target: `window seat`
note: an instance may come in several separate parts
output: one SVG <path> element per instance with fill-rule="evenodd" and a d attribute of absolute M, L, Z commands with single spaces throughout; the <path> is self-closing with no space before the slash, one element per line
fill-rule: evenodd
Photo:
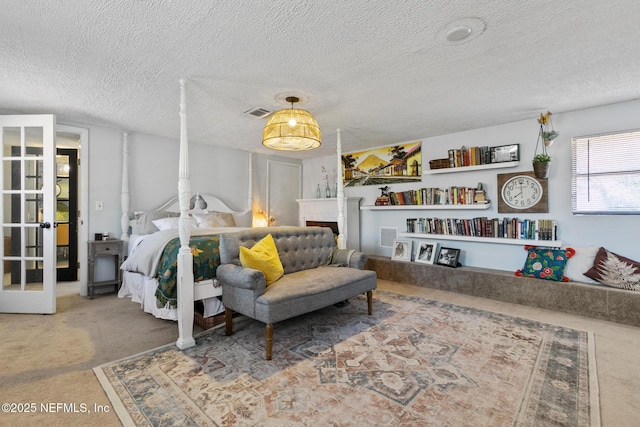
<path fill-rule="evenodd" d="M 577 282 L 559 282 L 514 276 L 514 272 L 474 267 L 465 267 L 451 268 L 443 266 L 391 260 L 389 257 L 370 255 L 364 268 L 376 271 L 378 279 L 387 280 L 519 304 L 590 317 L 640 327 L 640 292 L 621 289 L 600 285 Z"/>

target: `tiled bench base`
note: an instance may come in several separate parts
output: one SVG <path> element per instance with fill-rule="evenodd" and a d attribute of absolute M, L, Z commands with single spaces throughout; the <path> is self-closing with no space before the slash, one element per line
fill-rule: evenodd
<path fill-rule="evenodd" d="M 513 272 L 473 267 L 448 268 L 443 266 L 397 261 L 393 261 L 389 258 L 370 255 L 365 268 L 376 271 L 378 278 L 393 281 L 447 291 L 460 293 L 497 300 L 596 318 L 640 327 L 640 292 L 623 290 L 609 287 L 576 282 L 556 282 L 515 276 Z"/>

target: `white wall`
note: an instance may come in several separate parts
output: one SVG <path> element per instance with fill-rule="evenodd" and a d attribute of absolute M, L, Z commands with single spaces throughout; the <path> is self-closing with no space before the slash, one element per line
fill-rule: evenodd
<path fill-rule="evenodd" d="M 269 168 L 268 164 L 270 160 L 280 162 L 294 164 L 302 164 L 302 161 L 297 159 L 291 159 L 279 156 L 254 153 L 253 156 L 253 183 L 254 193 L 253 202 L 254 212 L 261 208 L 265 212 L 267 211 L 268 179 Z M 295 188 L 297 188 L 298 184 L 297 182 L 292 182 L 291 185 Z M 297 211 L 293 216 L 297 218 Z"/>
<path fill-rule="evenodd" d="M 552 114 L 553 127 L 560 132 L 560 136 L 548 150 L 553 159 L 549 181 L 549 214 L 520 214 L 518 218 L 545 219 L 555 219 L 558 224 L 558 236 L 567 245 L 575 247 L 584 246 L 601 246 L 635 260 L 640 260 L 640 247 L 635 241 L 640 235 L 640 215 L 622 216 L 575 216 L 571 214 L 570 141 L 572 137 L 585 135 L 640 128 L 640 100 L 561 114 Z M 441 217 L 472 218 L 477 216 L 498 217 L 514 217 L 516 214 L 497 214 L 497 174 L 533 170 L 530 161 L 534 154 L 539 126 L 535 116 L 529 120 L 435 137 L 424 137 L 422 148 L 423 163 L 428 170 L 428 160 L 447 157 L 447 149 L 482 145 L 493 146 L 520 143 L 521 164 L 515 168 L 423 176 L 422 184 L 399 184 L 391 187 L 391 191 L 401 191 L 423 187 L 475 186 L 482 181 L 493 204 L 488 211 L 361 211 L 361 249 L 366 253 L 390 257 L 390 249 L 379 246 L 379 227 L 397 227 L 400 232 L 405 231 L 405 219 L 413 217 Z M 476 266 L 514 271 L 524 265 L 525 251 L 521 246 L 470 242 L 440 241 L 442 245 L 461 249 L 460 261 L 463 265 Z M 303 161 L 303 198 L 315 198 L 316 183 L 322 183 L 321 166 L 325 166 L 335 181 L 336 156 L 330 156 Z M 380 193 L 376 186 L 344 188 L 347 197 L 363 197 L 361 205 L 372 205 Z M 349 153 L 349 142 L 343 139 L 343 152 Z M 414 141 L 396 141 L 400 143 Z"/>
<path fill-rule="evenodd" d="M 320 187 L 321 198 L 325 197 L 326 182 L 324 177 L 323 166 L 325 168 L 332 197 L 334 197 L 335 186 L 338 167 L 335 154 L 332 156 L 303 160 L 303 198 L 316 198 L 316 194 L 318 186 Z M 346 145 L 343 137 L 342 141 L 343 151 L 346 152 L 344 146 Z M 356 196 L 360 196 L 359 192 Z M 346 194 L 350 196 L 351 194 Z"/>
<path fill-rule="evenodd" d="M 179 141 L 130 132 L 128 139 L 129 153 L 129 177 L 130 207 L 132 211 L 153 209 L 177 195 Z M 120 130 L 92 126 L 90 130 L 89 211 L 89 233 L 109 231 L 111 234 L 120 235 L 122 156 L 123 134 Z M 217 195 L 233 209 L 241 211 L 247 209 L 247 203 L 249 180 L 249 154 L 245 151 L 215 147 L 210 145 L 189 143 L 191 188 L 193 192 L 211 193 Z M 94 203 L 99 200 L 104 202 L 104 211 L 96 211 Z"/>
<path fill-rule="evenodd" d="M 177 195 L 179 141 L 141 134 L 129 133 L 128 142 L 129 154 L 130 211 L 149 210 L 156 208 Z M 121 130 L 91 127 L 90 131 L 89 236 L 96 232 L 108 231 L 120 235 L 122 156 L 123 139 Z M 249 152 L 203 144 L 189 143 L 191 192 L 211 193 L 219 197 L 234 210 L 243 211 L 248 208 L 249 168 Z M 266 208 L 268 161 L 272 160 L 300 164 L 300 160 L 254 153 L 252 157 L 252 173 L 253 209 Z M 96 211 L 94 203 L 99 200 L 104 201 L 104 211 Z"/>

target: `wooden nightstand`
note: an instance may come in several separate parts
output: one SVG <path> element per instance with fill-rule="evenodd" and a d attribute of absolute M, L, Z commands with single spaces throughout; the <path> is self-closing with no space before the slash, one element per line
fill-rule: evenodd
<path fill-rule="evenodd" d="M 101 241 L 88 241 L 88 280 L 87 284 L 89 297 L 93 300 L 94 288 L 105 286 L 115 286 L 115 291 L 119 290 L 122 276 L 120 266 L 124 260 L 124 241 L 120 240 L 105 240 Z M 115 262 L 114 277 L 113 279 L 95 282 L 95 259 L 99 257 L 105 257 L 112 256 L 116 257 Z"/>

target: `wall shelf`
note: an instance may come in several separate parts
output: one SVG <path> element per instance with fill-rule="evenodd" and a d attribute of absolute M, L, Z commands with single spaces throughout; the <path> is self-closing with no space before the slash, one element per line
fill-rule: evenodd
<path fill-rule="evenodd" d="M 523 246 L 527 245 L 547 247 L 561 247 L 563 242 L 560 240 L 545 240 L 523 239 L 504 238 L 484 237 L 454 235 L 432 234 L 401 232 L 398 237 L 434 240 L 468 241 L 473 242 L 497 244 L 504 244 L 519 245 Z"/>
<path fill-rule="evenodd" d="M 360 206 L 360 210 L 485 210 L 489 209 L 491 205 L 489 202 L 485 204 L 460 204 L 438 205 L 388 205 L 384 206 L 366 205 Z"/>
<path fill-rule="evenodd" d="M 519 165 L 519 161 L 514 161 L 512 162 L 508 162 L 494 163 L 481 165 L 469 166 L 465 166 L 449 168 L 435 169 L 424 170 L 423 175 L 443 174 L 448 173 L 454 173 L 474 171 L 491 169 L 508 168 L 515 167 Z"/>

